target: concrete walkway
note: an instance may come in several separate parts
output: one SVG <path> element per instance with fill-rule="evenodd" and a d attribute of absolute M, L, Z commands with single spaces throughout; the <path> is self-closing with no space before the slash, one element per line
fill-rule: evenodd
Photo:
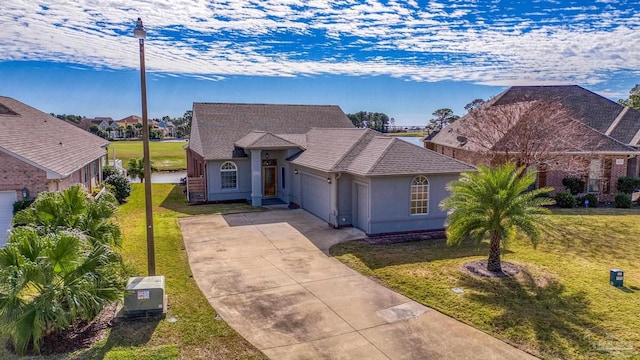
<path fill-rule="evenodd" d="M 179 219 L 194 278 L 210 303 L 228 324 L 272 359 L 514 359 L 535 359 L 529 355 L 484 333 L 398 294 L 352 270 L 327 254 L 328 248 L 338 242 L 362 238 L 363 234 L 355 229 L 334 230 L 321 220 L 302 210 L 280 210 L 267 212 L 226 215 L 197 216 Z"/>

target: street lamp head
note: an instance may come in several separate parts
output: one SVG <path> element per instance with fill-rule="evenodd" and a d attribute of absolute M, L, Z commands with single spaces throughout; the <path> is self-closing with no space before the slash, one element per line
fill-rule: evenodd
<path fill-rule="evenodd" d="M 144 27 L 143 23 L 140 17 L 139 17 L 136 22 L 136 26 L 134 30 L 134 36 L 139 39 L 145 39 L 146 37 L 146 31 Z"/>

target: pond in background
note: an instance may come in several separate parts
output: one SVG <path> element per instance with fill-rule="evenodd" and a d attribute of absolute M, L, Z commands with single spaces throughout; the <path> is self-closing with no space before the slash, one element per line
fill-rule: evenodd
<path fill-rule="evenodd" d="M 422 137 L 415 137 L 401 136 L 397 136 L 397 138 L 418 146 L 423 147 L 424 145 L 422 141 Z"/>
<path fill-rule="evenodd" d="M 187 171 L 162 171 L 160 172 L 156 172 L 152 173 L 151 180 L 152 183 L 180 183 L 180 179 L 187 176 Z M 140 181 L 138 178 L 134 179 L 130 178 L 131 183 L 139 183 Z"/>

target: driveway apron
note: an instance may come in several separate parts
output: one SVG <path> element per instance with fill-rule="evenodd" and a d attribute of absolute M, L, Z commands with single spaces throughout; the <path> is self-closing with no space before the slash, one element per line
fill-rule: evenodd
<path fill-rule="evenodd" d="M 356 272 L 328 255 L 329 247 L 339 242 L 363 238 L 364 234 L 355 228 L 333 229 L 317 217 L 299 209 L 237 214 L 197 216 L 179 219 L 194 279 L 210 303 L 225 321 L 255 346 L 272 359 L 497 359 L 535 359 L 529 355 L 482 332 L 400 295 Z"/>

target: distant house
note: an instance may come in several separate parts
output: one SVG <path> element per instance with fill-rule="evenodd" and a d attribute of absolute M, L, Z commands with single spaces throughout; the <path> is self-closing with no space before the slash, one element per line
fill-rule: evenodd
<path fill-rule="evenodd" d="M 334 227 L 354 226 L 370 234 L 438 229 L 443 228 L 446 214 L 438 208 L 438 203 L 447 195 L 445 184 L 459 177 L 460 171 L 473 170 L 472 166 L 395 138 L 386 137 L 373 130 L 354 128 L 339 106 L 241 104 L 194 103 L 190 140 L 187 150 L 188 183 L 187 194 L 190 202 L 246 200 L 256 206 L 275 201 L 301 207 L 321 218 Z"/>
<path fill-rule="evenodd" d="M 540 139 L 529 137 L 531 148 L 553 135 L 556 147 L 548 149 L 557 155 L 550 164 L 547 158 L 531 165 L 539 171 L 536 185 L 540 187 L 550 186 L 558 190 L 563 190 L 562 179 L 568 176 L 582 177 L 587 184 L 585 192 L 597 195 L 600 200 L 609 201 L 617 194 L 616 183 L 620 176 L 639 176 L 638 158 L 640 145 L 640 111 L 616 103 L 579 86 L 513 86 L 483 105 L 477 110 L 484 111 L 535 102 L 547 104 L 558 104 L 558 108 L 566 112 L 568 119 L 554 129 L 533 129 L 539 137 L 546 131 L 546 135 Z M 464 116 L 439 132 L 425 139 L 425 147 L 445 155 L 473 164 L 486 163 L 489 158 L 487 154 L 492 151 L 508 151 L 515 152 L 522 149 L 523 140 L 519 142 L 520 148 L 515 145 L 514 132 L 507 128 L 495 139 L 490 148 L 481 149 L 473 139 L 478 137 L 477 113 L 473 112 Z"/>
<path fill-rule="evenodd" d="M 6 233 L 12 214 L 13 203 L 18 200 L 35 198 L 38 193 L 45 191 L 60 191 L 74 184 L 83 184 L 89 191 L 101 181 L 102 163 L 108 141 L 93 135 L 73 125 L 11 98 L 0 96 L 0 244 L 4 243 Z"/>
<path fill-rule="evenodd" d="M 117 121 L 118 126 L 124 128 L 124 134 L 126 138 L 134 137 L 138 137 L 140 135 L 142 126 L 142 117 L 135 115 L 131 115 Z"/>

